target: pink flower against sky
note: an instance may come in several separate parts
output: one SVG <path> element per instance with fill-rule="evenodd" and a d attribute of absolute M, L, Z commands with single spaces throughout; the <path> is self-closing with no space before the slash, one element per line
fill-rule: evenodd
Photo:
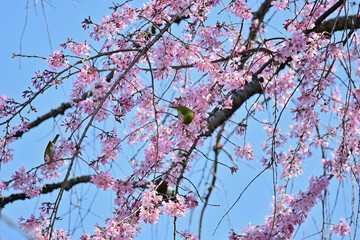
<path fill-rule="evenodd" d="M 53 55 L 50 55 L 47 61 L 48 61 L 49 65 L 53 70 L 57 70 L 58 68 L 67 66 L 68 65 L 68 61 L 65 58 L 63 51 L 59 51 L 55 50 Z"/>
<path fill-rule="evenodd" d="M 340 219 L 340 223 L 336 225 L 334 225 L 330 227 L 330 231 L 331 231 L 337 236 L 345 236 L 350 234 L 350 225 L 347 223 L 346 223 L 345 219 L 341 217 Z"/>

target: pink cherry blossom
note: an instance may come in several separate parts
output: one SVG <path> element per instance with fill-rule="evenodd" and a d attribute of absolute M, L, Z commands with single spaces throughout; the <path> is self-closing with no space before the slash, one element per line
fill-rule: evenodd
<path fill-rule="evenodd" d="M 344 218 L 340 218 L 340 223 L 336 225 L 334 225 L 330 227 L 330 231 L 331 231 L 337 236 L 345 236 L 350 234 L 350 225 L 346 223 Z"/>
<path fill-rule="evenodd" d="M 113 184 L 114 184 L 114 180 L 109 170 L 105 172 L 102 172 L 92 177 L 91 181 L 99 188 L 101 188 L 104 190 L 109 189 L 107 188 L 112 188 Z"/>
<path fill-rule="evenodd" d="M 54 51 L 54 54 L 49 57 L 47 61 L 48 61 L 49 65 L 53 70 L 57 70 L 58 68 L 67 66 L 68 64 L 68 62 L 65 57 L 63 53 L 63 51 Z"/>
<path fill-rule="evenodd" d="M 247 9 L 247 4 L 242 1 L 236 1 L 235 6 L 229 6 L 230 11 L 234 13 L 237 16 L 241 18 L 247 19 L 251 19 L 252 16 L 251 9 Z"/>
<path fill-rule="evenodd" d="M 176 196 L 176 200 L 174 201 L 170 200 L 167 202 L 163 201 L 162 204 L 163 204 L 163 208 L 166 213 L 167 214 L 172 217 L 183 217 L 186 213 L 187 212 L 186 208 L 186 204 L 184 200 L 179 196 Z"/>
<path fill-rule="evenodd" d="M 67 45 L 70 49 L 70 51 L 74 53 L 78 56 L 89 56 L 90 52 L 90 47 L 86 44 L 86 40 L 84 44 L 80 43 L 73 42 L 69 42 Z"/>
<path fill-rule="evenodd" d="M 248 143 L 246 146 L 242 147 L 236 147 L 236 156 L 241 157 L 239 158 L 244 158 L 248 160 L 253 160 L 255 159 L 253 155 L 253 151 L 251 145 Z"/>
<path fill-rule="evenodd" d="M 182 238 L 186 240 L 198 240 L 198 238 L 195 234 L 189 233 L 188 232 L 186 229 L 185 231 L 183 231 L 180 233 Z"/>
<path fill-rule="evenodd" d="M 289 1 L 287 0 L 279 0 L 281 1 L 274 0 L 276 1 L 272 1 L 271 4 L 275 6 L 277 11 L 281 10 L 286 9 L 289 7 Z"/>

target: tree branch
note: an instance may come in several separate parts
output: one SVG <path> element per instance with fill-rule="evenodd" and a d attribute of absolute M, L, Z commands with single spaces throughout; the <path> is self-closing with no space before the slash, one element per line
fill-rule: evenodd
<path fill-rule="evenodd" d="M 29 123 L 27 127 L 29 129 L 33 128 L 39 125 L 46 120 L 51 118 L 55 118 L 58 114 L 63 115 L 66 110 L 72 107 L 72 105 L 68 102 L 64 102 L 66 103 L 62 103 L 59 107 L 55 109 L 51 109 L 51 111 L 42 116 L 39 117 L 35 120 Z M 22 136 L 25 133 L 22 131 L 17 131 L 14 135 L 14 137 L 18 138 Z"/>
<path fill-rule="evenodd" d="M 338 31 L 349 30 L 356 29 L 360 28 L 360 17 L 356 15 L 351 15 L 347 16 L 344 16 L 331 19 L 319 25 L 312 30 L 313 32 L 317 33 L 321 33 L 325 32 L 330 33 Z"/>
<path fill-rule="evenodd" d="M 257 76 L 259 74 L 254 74 L 252 77 L 252 81 L 248 83 L 244 86 L 244 89 L 239 89 L 237 90 L 230 96 L 233 102 L 232 107 L 231 109 L 219 109 L 218 107 L 214 109 L 210 115 L 207 120 L 208 122 L 208 130 L 201 136 L 210 136 L 215 129 L 222 124 L 231 117 L 234 112 L 247 100 L 254 95 L 262 92 L 262 88 L 260 84 L 260 81 Z"/>
<path fill-rule="evenodd" d="M 29 199 L 31 198 L 27 196 L 23 193 L 16 193 L 18 194 L 13 194 L 9 196 L 5 197 L 0 197 L 0 211 L 6 204 L 11 203 L 17 200 L 22 200 Z M 71 189 L 74 186 L 80 183 L 85 183 L 90 182 L 91 178 L 94 175 L 85 175 L 83 176 L 77 177 L 69 179 L 65 184 L 65 190 L 67 191 Z M 49 184 L 45 184 L 40 190 L 40 194 L 45 194 L 53 191 L 57 189 L 60 189 L 63 183 L 62 182 L 58 182 L 58 183 Z"/>
<path fill-rule="evenodd" d="M 255 40 L 257 34 L 261 24 L 263 21 L 266 14 L 270 9 L 272 5 L 271 4 L 272 0 L 265 0 L 257 11 L 253 13 L 251 28 L 254 28 L 254 24 L 254 20 L 259 20 L 258 23 L 258 24 L 255 28 L 256 29 L 250 29 L 249 36 L 247 40 L 248 47 L 250 47 L 253 40 Z"/>
<path fill-rule="evenodd" d="M 326 11 L 316 20 L 315 25 L 316 27 L 321 24 L 321 22 L 331 14 L 337 10 L 344 2 L 344 0 L 340 0 L 337 2 L 331 7 Z"/>

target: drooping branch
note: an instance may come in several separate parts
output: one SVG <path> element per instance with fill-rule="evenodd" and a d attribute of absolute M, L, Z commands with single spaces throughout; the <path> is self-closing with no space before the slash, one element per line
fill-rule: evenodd
<path fill-rule="evenodd" d="M 208 188 L 207 189 L 207 193 L 205 197 L 204 198 L 204 204 L 200 214 L 199 227 L 199 239 L 201 239 L 201 235 L 202 229 L 203 219 L 206 207 L 209 205 L 208 203 L 213 190 L 215 189 L 216 185 L 216 181 L 218 177 L 218 173 L 217 168 L 218 170 L 219 155 L 221 148 L 221 143 L 222 135 L 225 129 L 224 125 L 222 125 L 220 130 L 216 138 L 216 142 L 213 148 L 215 155 L 215 157 L 212 169 L 212 179 L 210 184 Z"/>

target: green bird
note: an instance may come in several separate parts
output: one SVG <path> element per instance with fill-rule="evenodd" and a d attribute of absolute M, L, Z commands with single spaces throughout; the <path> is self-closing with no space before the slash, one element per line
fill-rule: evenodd
<path fill-rule="evenodd" d="M 57 134 L 53 140 L 54 141 L 49 141 L 49 142 L 45 150 L 44 155 L 44 161 L 49 165 L 54 161 L 53 156 L 54 158 L 54 153 L 51 148 L 53 147 L 56 142 L 58 138 L 60 135 L 61 134 Z M 48 158 L 45 157 L 48 156 Z"/>
<path fill-rule="evenodd" d="M 177 110 L 178 112 L 178 117 L 182 119 L 184 124 L 188 125 L 189 124 L 191 123 L 195 116 L 195 113 L 190 109 L 184 106 L 180 105 L 178 106 L 171 106 L 171 108 L 173 108 Z"/>

